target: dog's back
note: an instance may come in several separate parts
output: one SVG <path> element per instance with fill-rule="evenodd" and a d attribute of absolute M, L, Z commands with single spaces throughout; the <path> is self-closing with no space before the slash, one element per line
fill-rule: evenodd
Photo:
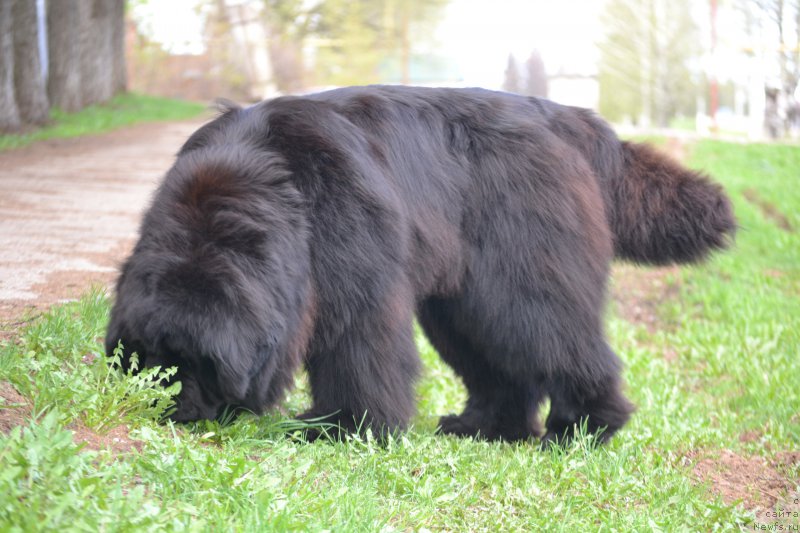
<path fill-rule="evenodd" d="M 415 314 L 439 353 L 462 378 L 471 396 L 462 415 L 442 418 L 442 432 L 514 440 L 540 434 L 536 410 L 546 396 L 552 401 L 545 440 L 559 440 L 584 419 L 589 431 L 609 437 L 626 422 L 633 408 L 621 393 L 620 362 L 604 340 L 602 316 L 609 265 L 614 255 L 646 262 L 691 261 L 724 244 L 735 226 L 728 202 L 718 187 L 645 147 L 621 142 L 607 125 L 590 112 L 538 99 L 476 89 L 439 89 L 377 86 L 341 89 L 308 96 L 280 98 L 244 109 L 233 107 L 190 137 L 165 179 L 142 226 L 142 238 L 123 272 L 108 334 L 110 351 L 120 336 L 158 362 L 160 350 L 184 365 L 186 386 L 176 418 L 204 417 L 231 403 L 259 411 L 272 405 L 291 382 L 292 368 L 304 357 L 315 403 L 305 417 L 325 417 L 352 431 L 360 420 L 378 429 L 403 428 L 414 411 L 413 382 L 418 366 L 412 328 Z M 208 287 L 218 287 L 218 299 L 209 302 Z"/>

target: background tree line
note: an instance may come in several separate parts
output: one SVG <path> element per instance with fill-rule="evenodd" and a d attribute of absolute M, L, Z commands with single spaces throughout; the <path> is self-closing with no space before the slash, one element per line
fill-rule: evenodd
<path fill-rule="evenodd" d="M 105 101 L 126 88 L 125 52 L 124 48 L 125 30 L 125 0 L 0 0 L 0 130 L 15 130 L 27 124 L 38 125 L 47 122 L 51 107 L 57 107 L 65 111 L 76 111 L 89 105 Z"/>
<path fill-rule="evenodd" d="M 800 103 L 798 99 L 798 83 L 800 83 L 800 0 L 736 0 L 736 5 L 743 14 L 746 34 L 752 43 L 764 42 L 762 37 L 766 37 L 766 46 L 750 45 L 745 50 L 749 57 L 763 57 L 777 60 L 778 68 L 777 78 L 767 87 L 766 104 L 766 127 L 770 137 L 779 137 L 787 134 L 793 127 L 796 131 L 800 126 Z"/>
<path fill-rule="evenodd" d="M 643 126 L 665 127 L 676 116 L 692 116 L 706 101 L 718 98 L 722 106 L 733 107 L 736 85 L 742 93 L 747 77 L 754 75 L 750 67 L 753 61 L 761 62 L 765 71 L 776 70 L 777 76 L 766 75 L 760 82 L 767 98 L 766 123 L 775 122 L 777 113 L 785 123 L 781 128 L 787 131 L 794 114 L 800 116 L 796 93 L 800 76 L 800 0 L 709 0 L 699 3 L 689 0 L 607 0 L 600 22 L 604 29 L 604 37 L 599 44 L 598 78 L 600 89 L 599 112 L 612 121 L 628 120 Z M 742 70 L 725 79 L 715 80 L 716 60 L 714 53 L 714 13 L 725 9 L 727 17 L 737 21 L 738 32 L 727 36 L 727 44 L 740 57 Z M 712 97 L 710 87 L 718 83 L 719 92 Z"/>
<path fill-rule="evenodd" d="M 258 16 L 268 38 L 268 53 L 272 71 L 272 81 L 278 91 L 284 93 L 298 92 L 314 86 L 364 84 L 384 80 L 389 76 L 387 72 L 397 73 L 398 82 L 406 83 L 410 82 L 412 63 L 419 46 L 431 41 L 430 37 L 449 0 L 251 0 L 243 4 L 258 5 Z M 210 12 L 207 23 L 209 42 L 219 42 L 230 34 L 232 26 L 242 21 L 235 12 L 242 4 L 233 5 L 225 0 L 205 0 Z M 231 58 L 222 57 L 217 60 L 230 62 Z"/>
<path fill-rule="evenodd" d="M 513 54 L 509 54 L 506 68 L 504 74 L 504 80 L 502 88 L 504 91 L 526 95 L 546 98 L 548 95 L 548 80 L 545 65 L 541 54 L 538 50 L 534 50 L 525 62 L 523 67 L 521 68 Z"/>
<path fill-rule="evenodd" d="M 643 126 L 652 125 L 666 127 L 670 119 L 681 114 L 693 115 L 697 98 L 702 82 L 690 67 L 705 53 L 698 27 L 692 16 L 692 0 L 609 0 L 600 20 L 605 29 L 605 38 L 600 44 L 600 57 L 598 69 L 598 79 L 600 86 L 600 113 L 614 122 L 628 118 Z"/>

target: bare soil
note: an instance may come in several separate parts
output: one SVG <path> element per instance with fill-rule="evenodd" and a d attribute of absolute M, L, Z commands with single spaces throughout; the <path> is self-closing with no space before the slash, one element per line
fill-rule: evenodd
<path fill-rule="evenodd" d="M 800 488 L 792 480 L 791 470 L 800 467 L 800 452 L 794 451 L 777 452 L 771 460 L 760 456 L 749 456 L 741 455 L 729 450 L 710 452 L 690 452 L 685 457 L 692 469 L 693 476 L 697 482 L 708 484 L 712 493 L 718 496 L 727 504 L 741 503 L 746 509 L 754 511 L 760 522 L 773 522 L 770 512 L 783 510 L 791 513 L 800 511 L 800 504 L 796 503 L 800 495 Z"/>
<path fill-rule="evenodd" d="M 645 326 L 649 332 L 671 328 L 675 326 L 667 323 L 659 313 L 659 308 L 667 301 L 677 298 L 680 291 L 680 284 L 677 275 L 680 267 L 674 266 L 656 268 L 648 267 L 639 267 L 629 264 L 614 264 L 612 271 L 611 302 L 617 315 L 632 323 Z"/>
<path fill-rule="evenodd" d="M 99 433 L 88 428 L 80 423 L 73 423 L 69 428 L 73 433 L 73 441 L 78 444 L 83 444 L 86 449 L 96 451 L 107 450 L 115 454 L 121 454 L 135 450 L 141 451 L 142 443 L 130 438 L 127 426 L 121 425 L 111 428 L 108 432 Z M 27 425 L 33 416 L 30 404 L 15 388 L 11 383 L 0 381 L 0 433 L 7 434 L 15 427 Z"/>
<path fill-rule="evenodd" d="M 758 207 L 761 211 L 763 216 L 774 223 L 783 230 L 790 233 L 796 231 L 787 216 L 780 211 L 774 204 L 763 199 L 755 189 L 749 187 L 743 191 L 744 198 L 750 203 Z"/>
<path fill-rule="evenodd" d="M 30 418 L 31 413 L 29 405 L 26 399 L 9 383 L 4 381 L 0 381 L 0 433 L 6 434 L 12 429 L 17 426 L 25 424 Z"/>

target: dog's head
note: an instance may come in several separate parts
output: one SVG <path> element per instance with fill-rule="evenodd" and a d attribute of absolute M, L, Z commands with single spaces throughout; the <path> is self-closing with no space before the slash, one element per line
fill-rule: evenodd
<path fill-rule="evenodd" d="M 258 412 L 276 403 L 291 383 L 310 331 L 313 311 L 307 232 L 301 199 L 276 160 L 230 146 L 223 149 L 196 150 L 181 156 L 167 175 L 143 221 L 138 244 L 122 268 L 106 339 L 106 354 L 111 355 L 120 341 L 123 346 L 123 366 L 134 351 L 138 354 L 141 368 L 177 366 L 182 388 L 173 418 L 178 421 L 215 418 L 228 406 L 242 407 Z"/>

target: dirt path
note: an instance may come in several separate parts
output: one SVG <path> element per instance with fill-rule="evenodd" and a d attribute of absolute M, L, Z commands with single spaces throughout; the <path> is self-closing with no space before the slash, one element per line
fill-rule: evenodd
<path fill-rule="evenodd" d="M 140 217 L 157 183 L 171 164 L 180 145 L 202 122 L 189 122 L 145 124 L 98 136 L 41 142 L 23 149 L 0 153 L 0 336 L 17 327 L 21 317 L 58 302 L 78 296 L 94 283 L 109 285 L 115 277 L 118 266 L 134 244 Z"/>

